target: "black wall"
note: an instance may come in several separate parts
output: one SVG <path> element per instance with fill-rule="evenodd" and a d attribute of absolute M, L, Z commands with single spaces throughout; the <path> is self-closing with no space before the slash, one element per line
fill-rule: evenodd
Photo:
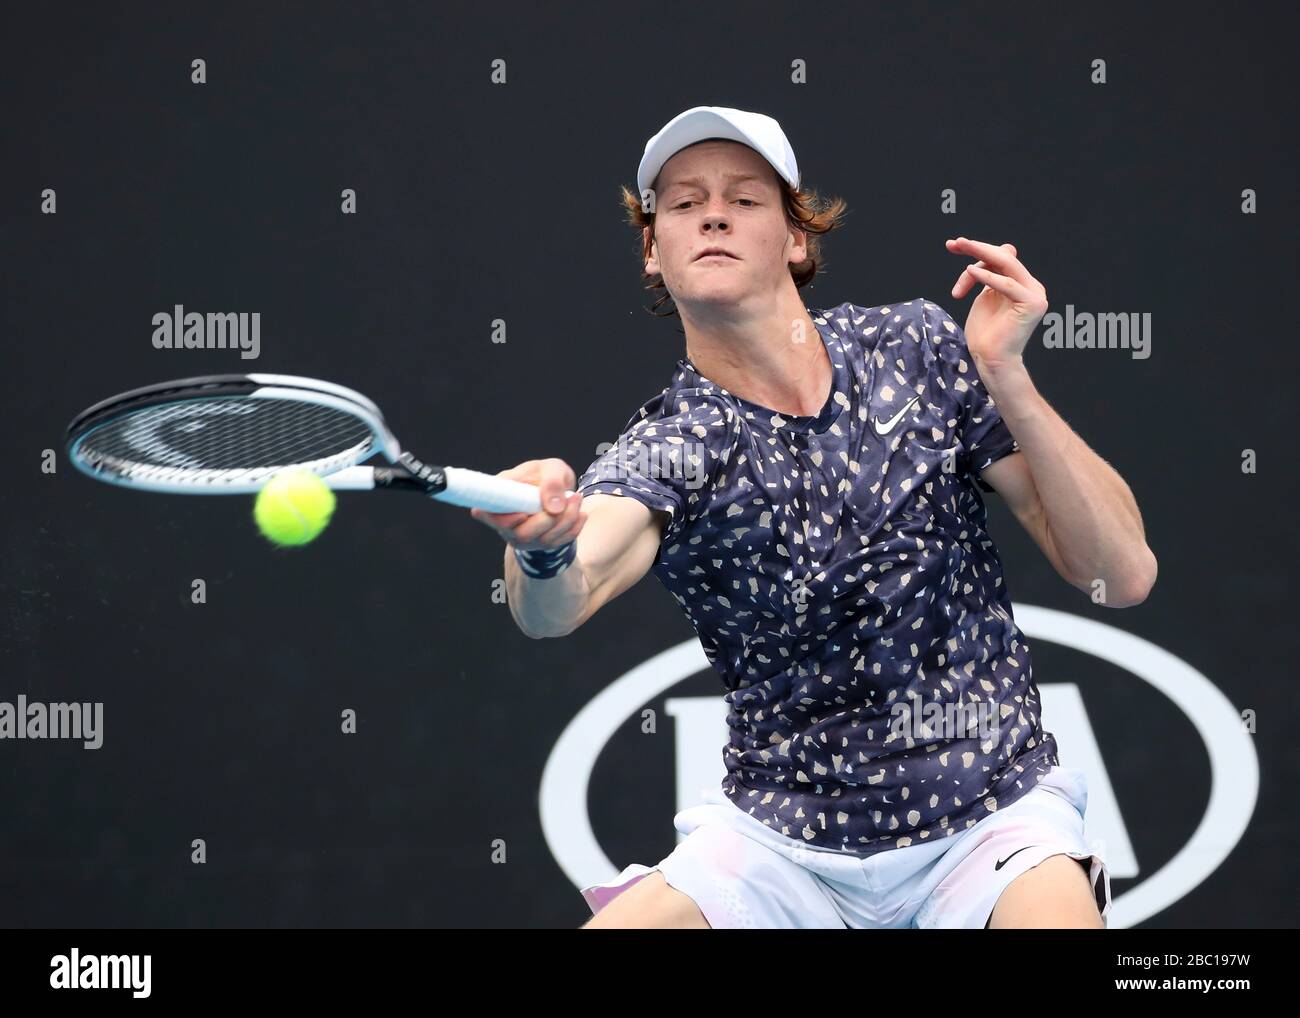
<path fill-rule="evenodd" d="M 684 345 L 678 324 L 646 315 L 635 237 L 621 221 L 617 185 L 631 184 L 647 138 L 680 110 L 703 103 L 764 111 L 783 123 L 807 183 L 850 202 L 846 228 L 827 239 L 828 269 L 803 296 L 811 308 L 932 298 L 964 322 L 968 303 L 949 296 L 962 262 L 943 249 L 949 235 L 1014 243 L 1058 310 L 1151 313 L 1153 355 L 1030 347 L 1026 362 L 1043 395 L 1133 487 L 1161 573 L 1149 600 L 1123 612 L 1098 608 L 1059 579 L 995 495 L 987 498 L 1015 603 L 1064 610 L 1142 636 L 1205 675 L 1238 709 L 1256 711 L 1259 791 L 1248 828 L 1211 875 L 1143 923 L 1155 927 L 1295 924 L 1294 838 L 1300 757 L 1290 731 L 1294 701 L 1296 156 L 1292 36 L 1278 18 L 1250 6 L 1088 7 L 1049 16 L 1039 6 L 744 4 L 591 7 L 386 5 L 38 6 L 6 15 L 3 61 L 3 256 L 0 698 L 104 703 L 104 746 L 0 740 L 0 925 L 13 926 L 579 925 L 589 913 L 544 840 L 537 801 L 543 765 L 565 726 L 611 679 L 693 634 L 670 597 L 649 577 L 567 640 L 528 641 L 493 592 L 503 562 L 500 541 L 463 511 L 414 499 L 344 496 L 328 533 L 299 552 L 271 551 L 252 529 L 249 498 L 166 498 L 95 485 L 63 457 L 62 430 L 76 410 L 119 390 L 188 374 L 252 370 L 324 377 L 370 394 L 417 455 L 494 472 L 533 457 L 563 457 L 579 474 L 640 404 L 665 386 Z M 1079 685 L 1141 869 L 1113 886 L 1117 898 L 1161 868 L 1193 834 L 1211 791 L 1210 751 L 1187 717 L 1144 681 L 1088 656 L 1034 640 L 1037 681 Z M 655 862 L 673 847 L 672 723 L 661 715 L 660 735 L 643 736 L 630 718 L 591 776 L 592 824 L 612 862 Z M 154 349 L 151 316 L 179 303 L 192 310 L 261 312 L 262 355 Z M 673 695 L 716 692 L 702 673 Z M 356 189 L 358 214 L 340 214 L 342 189 Z M 340 734 L 340 711 L 358 713 L 358 734 Z M 943 189 L 956 189 L 958 215 L 941 214 Z M 190 603 L 193 579 L 207 580 L 207 604 Z M 41 214 L 43 189 L 57 191 L 57 214 Z M 207 84 L 190 82 L 193 59 L 207 61 Z M 1242 214 L 1243 189 L 1258 193 L 1258 213 Z M 206 839 L 207 863 L 190 862 L 194 838 Z M 807 61 L 807 85 L 790 82 L 794 60 Z M 1091 83 L 1093 60 L 1106 60 L 1107 84 Z M 42 472 L 43 450 L 59 451 L 56 473 Z M 1257 473 L 1242 473 L 1243 449 L 1258 453 Z M 507 322 L 508 342 L 492 343 L 493 320 Z"/>

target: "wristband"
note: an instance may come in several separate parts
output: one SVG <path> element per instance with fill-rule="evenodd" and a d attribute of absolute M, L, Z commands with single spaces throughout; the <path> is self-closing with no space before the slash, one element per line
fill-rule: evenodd
<path fill-rule="evenodd" d="M 531 578 L 539 579 L 550 578 L 558 574 L 570 565 L 576 556 L 576 538 L 561 547 L 552 549 L 523 550 L 515 548 L 515 557 L 522 571 Z"/>

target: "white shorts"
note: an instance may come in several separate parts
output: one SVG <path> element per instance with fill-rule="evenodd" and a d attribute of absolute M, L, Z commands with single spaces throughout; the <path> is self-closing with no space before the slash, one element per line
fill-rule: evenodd
<path fill-rule="evenodd" d="M 705 802 L 676 813 L 673 826 L 687 837 L 655 867 L 630 864 L 613 881 L 587 886 L 581 893 L 594 914 L 642 877 L 659 870 L 669 885 L 693 898 L 712 928 L 984 928 L 1002 891 L 1012 880 L 1051 856 L 1059 853 L 1084 861 L 1104 924 L 1111 905 L 1109 870 L 1100 844 L 1085 840 L 1086 776 L 1082 770 L 1055 766 L 1026 795 L 961 832 L 932 842 L 886 850 L 866 858 L 834 850 L 809 847 L 775 831 L 739 808 L 719 790 L 709 793 Z"/>

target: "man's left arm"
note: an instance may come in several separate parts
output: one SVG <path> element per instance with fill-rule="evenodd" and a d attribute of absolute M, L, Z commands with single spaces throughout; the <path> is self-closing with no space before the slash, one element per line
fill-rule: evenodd
<path fill-rule="evenodd" d="M 1099 579 L 1105 583 L 1100 604 L 1120 608 L 1143 602 L 1156 580 L 1157 560 L 1146 543 L 1141 516 L 1132 493 L 1120 475 L 1098 455 L 1063 421 L 1036 389 L 1023 366 L 1017 371 L 995 372 L 975 362 L 988 391 L 1020 448 L 1019 454 L 1005 456 L 983 470 L 980 477 L 998 492 L 1056 569 L 1072 585 L 1091 596 Z"/>
<path fill-rule="evenodd" d="M 1060 574 L 1075 587 L 1093 596 L 1098 579 L 1105 584 L 1099 603 L 1114 607 L 1128 607 L 1143 602 L 1157 579 L 1157 560 L 1146 542 L 1142 519 L 1132 492 L 1119 474 L 1099 456 L 1067 425 L 1035 388 L 1020 357 L 1030 334 L 1047 309 L 1046 292 L 1017 259 L 1013 245 L 995 246 L 961 238 L 947 243 L 950 251 L 976 256 L 982 260 L 967 267 L 952 290 L 960 298 L 978 281 L 986 284 L 973 305 L 965 331 L 968 348 L 983 384 L 1021 451 L 1001 458 L 983 470 L 980 477 L 1002 496 Z"/>

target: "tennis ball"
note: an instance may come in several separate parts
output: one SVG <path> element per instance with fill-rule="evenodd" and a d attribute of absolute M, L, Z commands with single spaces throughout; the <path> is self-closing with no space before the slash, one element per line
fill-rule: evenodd
<path fill-rule="evenodd" d="M 256 498 L 253 515 L 259 530 L 269 541 L 279 546 L 298 546 L 307 544 L 316 538 L 328 525 L 336 503 L 335 494 L 319 476 L 306 470 L 296 468 L 276 474 L 259 492 Z"/>

